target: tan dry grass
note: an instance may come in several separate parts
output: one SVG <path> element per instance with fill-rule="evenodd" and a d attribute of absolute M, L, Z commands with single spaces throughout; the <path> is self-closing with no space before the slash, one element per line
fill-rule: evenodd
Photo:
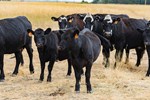
<path fill-rule="evenodd" d="M 4 66 L 6 77 L 6 81 L 0 84 L 0 100 L 52 100 L 50 99 L 59 100 L 117 100 L 149 100 L 150 96 L 150 77 L 146 78 L 145 75 L 147 68 L 147 57 L 146 52 L 142 61 L 142 65 L 137 69 L 134 65 L 136 60 L 136 56 L 133 49 L 131 52 L 130 57 L 130 63 L 126 66 L 123 61 L 118 68 L 114 70 L 113 68 L 114 60 L 114 52 L 111 53 L 111 59 L 110 57 L 111 64 L 110 68 L 105 69 L 101 63 L 102 61 L 102 54 L 100 54 L 99 58 L 93 65 L 91 81 L 93 88 L 93 94 L 87 94 L 86 91 L 85 81 L 85 77 L 82 77 L 81 84 L 81 93 L 79 94 L 74 93 L 74 89 L 75 79 L 73 73 L 70 78 L 66 78 L 67 65 L 66 61 L 58 62 L 55 63 L 52 75 L 53 78 L 51 83 L 46 83 L 47 71 L 47 67 L 45 73 L 45 78 L 44 82 L 40 83 L 38 82 L 40 71 L 40 66 L 38 56 L 38 54 L 35 46 L 33 42 L 34 56 L 35 75 L 30 75 L 28 69 L 28 57 L 25 49 L 23 53 L 25 61 L 25 65 L 22 67 L 20 67 L 19 73 L 17 77 L 12 77 L 11 74 L 13 70 L 15 63 L 15 59 L 9 59 L 10 55 L 5 56 Z M 54 29 L 58 29 L 57 23 L 51 21 L 50 16 L 59 16 L 63 14 L 65 15 L 75 13 L 83 13 L 88 12 L 93 13 L 106 13 L 123 14 L 127 14 L 132 17 L 141 18 L 145 18 L 150 19 L 149 10 L 150 6 L 136 5 L 120 5 L 86 4 L 61 3 L 50 3 L 44 2 L 46 3 L 22 2 L 0 2 L 0 19 L 9 17 L 13 17 L 21 15 L 27 16 L 32 23 L 34 29 L 40 27 L 44 28 L 51 27 Z"/>

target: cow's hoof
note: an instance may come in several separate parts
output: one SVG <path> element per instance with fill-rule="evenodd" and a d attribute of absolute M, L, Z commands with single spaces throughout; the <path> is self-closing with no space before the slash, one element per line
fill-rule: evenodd
<path fill-rule="evenodd" d="M 42 80 L 38 80 L 38 83 L 42 83 L 43 81 Z"/>
<path fill-rule="evenodd" d="M 30 71 L 30 74 L 34 74 L 34 71 Z"/>
<path fill-rule="evenodd" d="M 66 75 L 67 78 L 70 78 L 72 76 L 70 75 Z"/>
<path fill-rule="evenodd" d="M 45 78 L 40 78 L 39 81 L 43 81 L 44 79 Z"/>
<path fill-rule="evenodd" d="M 48 77 L 47 82 L 51 82 L 51 78 L 49 79 Z"/>
<path fill-rule="evenodd" d="M 4 82 L 5 79 L 0 79 L 0 82 Z"/>
<path fill-rule="evenodd" d="M 68 72 L 66 76 L 71 76 L 71 72 L 70 75 Z"/>
<path fill-rule="evenodd" d="M 81 92 L 79 91 L 75 91 L 77 94 Z"/>
<path fill-rule="evenodd" d="M 146 77 L 149 77 L 149 74 L 146 74 Z"/>
<path fill-rule="evenodd" d="M 137 64 L 134 66 L 139 67 L 140 64 Z"/>
<path fill-rule="evenodd" d="M 24 63 L 21 63 L 21 66 L 24 66 Z"/>
<path fill-rule="evenodd" d="M 93 93 L 93 91 L 92 90 L 88 90 L 87 93 Z"/>

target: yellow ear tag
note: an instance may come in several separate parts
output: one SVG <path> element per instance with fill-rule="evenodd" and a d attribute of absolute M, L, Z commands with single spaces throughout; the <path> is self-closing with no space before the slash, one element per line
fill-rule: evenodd
<path fill-rule="evenodd" d="M 32 37 L 32 32 L 30 32 L 28 33 L 29 37 Z"/>
<path fill-rule="evenodd" d="M 71 24 L 72 20 L 72 19 L 70 19 L 69 21 Z"/>
<path fill-rule="evenodd" d="M 114 24 L 118 24 L 118 21 L 115 21 Z"/>
<path fill-rule="evenodd" d="M 75 37 L 76 40 L 78 38 L 78 34 L 76 34 Z"/>

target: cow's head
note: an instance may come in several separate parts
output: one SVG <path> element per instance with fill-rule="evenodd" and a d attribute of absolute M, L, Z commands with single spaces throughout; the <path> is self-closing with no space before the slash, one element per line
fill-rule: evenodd
<path fill-rule="evenodd" d="M 91 30 L 93 30 L 93 26 L 94 18 L 92 15 L 92 14 L 87 13 L 84 17 L 83 21 L 85 25 L 85 28 L 87 28 Z"/>
<path fill-rule="evenodd" d="M 47 38 L 46 40 L 45 35 L 50 33 L 51 32 L 51 28 L 48 28 L 44 31 L 43 29 L 39 28 L 34 31 L 30 29 L 27 30 L 29 36 L 34 35 L 34 40 L 37 47 L 37 48 L 41 48 L 44 47 L 47 41 Z"/>
<path fill-rule="evenodd" d="M 75 40 L 78 39 L 79 31 L 77 28 L 71 28 L 66 30 L 62 30 L 58 31 L 62 34 L 61 37 L 61 41 L 59 45 L 59 48 L 60 50 L 69 49 L 73 46 L 75 45 Z"/>
<path fill-rule="evenodd" d="M 57 18 L 56 17 L 52 17 L 50 18 L 54 21 L 58 21 L 59 29 L 64 29 L 68 26 L 67 25 L 69 18 L 68 20 L 67 16 L 61 15 L 61 16 Z"/>
<path fill-rule="evenodd" d="M 144 41 L 145 45 L 150 45 L 150 20 L 147 24 L 147 27 L 146 25 L 145 29 L 138 28 L 137 30 L 141 33 L 143 34 Z"/>
<path fill-rule="evenodd" d="M 103 32 L 106 37 L 111 37 L 112 36 L 113 24 L 117 24 L 120 20 L 120 18 L 114 18 L 110 15 L 106 15 L 103 20 L 102 22 L 103 26 Z"/>

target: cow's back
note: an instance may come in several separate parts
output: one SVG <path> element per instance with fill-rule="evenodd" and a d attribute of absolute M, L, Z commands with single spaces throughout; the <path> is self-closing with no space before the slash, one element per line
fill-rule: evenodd
<path fill-rule="evenodd" d="M 98 36 L 93 33 L 93 32 L 88 29 L 84 28 L 86 29 L 84 29 L 79 33 L 82 37 L 82 35 L 86 37 L 87 40 L 84 41 L 89 41 L 89 44 L 86 44 L 90 47 L 88 48 L 92 48 L 92 49 L 91 53 L 92 51 L 94 55 L 93 61 L 94 61 L 98 58 L 100 51 L 101 42 L 98 37 Z M 87 48 L 89 47 L 84 47 Z M 83 45 L 85 45 L 84 43 Z"/>
<path fill-rule="evenodd" d="M 127 44 L 129 48 L 133 48 L 138 46 L 142 44 L 143 44 L 143 40 L 142 36 L 144 36 L 139 32 L 136 30 L 139 28 L 144 29 L 146 27 L 146 23 L 149 22 L 144 19 L 135 19 L 131 18 L 129 19 L 123 19 L 123 21 L 125 24 L 127 28 L 126 33 L 126 44 Z"/>
<path fill-rule="evenodd" d="M 12 53 L 24 46 L 27 40 L 27 34 L 26 30 L 29 29 L 33 28 L 32 27 L 31 24 L 26 17 L 22 16 L 18 16 L 20 17 L 13 18 L 9 18 L 0 20 L 0 45 L 3 46 L 3 49 L 0 50 L 3 50 L 4 53 Z"/>

